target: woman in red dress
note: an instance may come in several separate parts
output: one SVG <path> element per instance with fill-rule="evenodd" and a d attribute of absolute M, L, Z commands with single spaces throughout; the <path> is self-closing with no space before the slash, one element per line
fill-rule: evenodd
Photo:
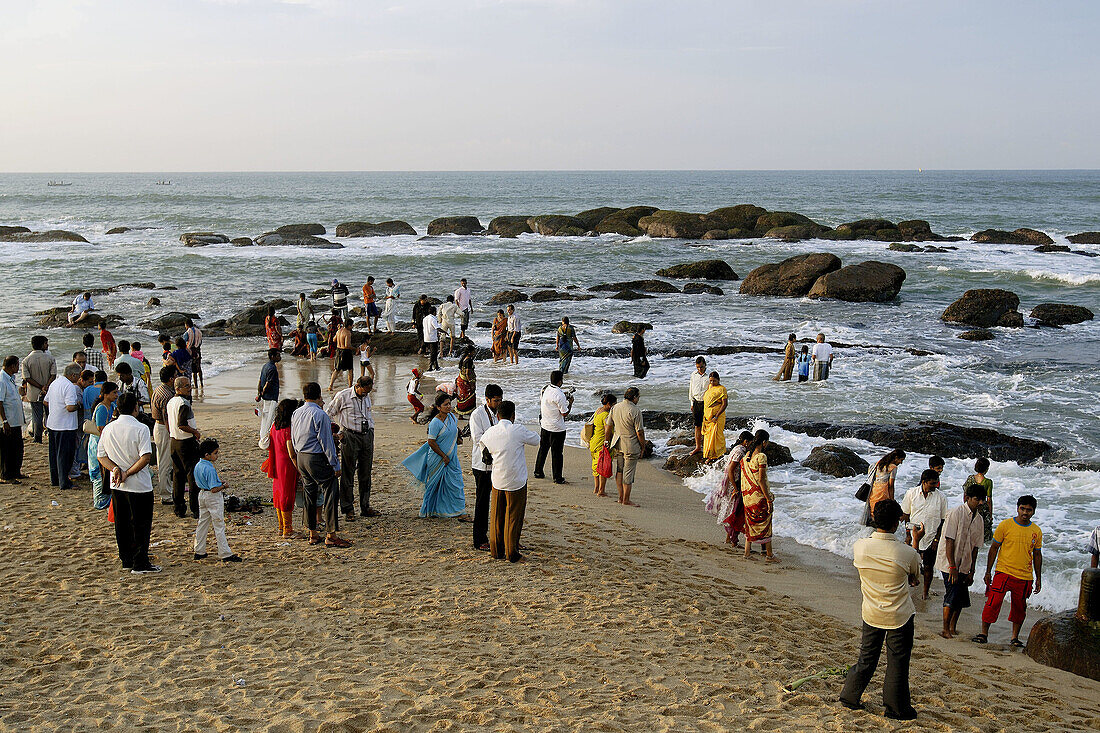
<path fill-rule="evenodd" d="M 282 349 L 283 337 L 276 313 L 274 308 L 269 308 L 268 313 L 264 323 L 269 349 Z"/>
<path fill-rule="evenodd" d="M 270 432 L 269 455 L 269 475 L 273 481 L 273 503 L 278 518 L 280 535 L 285 538 L 291 538 L 299 536 L 293 529 L 293 512 L 297 490 L 298 476 L 290 434 L 291 415 L 302 403 L 292 399 L 283 399 L 277 406 L 274 421 Z"/>

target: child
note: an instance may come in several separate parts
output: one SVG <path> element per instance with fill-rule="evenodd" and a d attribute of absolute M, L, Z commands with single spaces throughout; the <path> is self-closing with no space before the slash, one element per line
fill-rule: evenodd
<path fill-rule="evenodd" d="M 942 475 L 945 465 L 945 460 L 941 457 L 937 455 L 932 455 L 928 460 L 928 465 L 930 469 L 936 471 L 936 473 Z"/>
<path fill-rule="evenodd" d="M 114 337 L 108 330 L 105 320 L 100 320 L 100 338 L 102 346 L 102 351 L 106 356 L 110 368 L 113 368 L 115 359 L 117 355 L 117 348 Z"/>
<path fill-rule="evenodd" d="M 982 514 L 984 523 L 984 541 L 988 544 L 993 540 L 993 482 L 985 475 L 991 465 L 987 458 L 981 457 L 976 460 L 974 466 L 975 473 L 967 478 L 964 484 L 963 491 L 970 485 L 982 485 L 986 490 L 986 502 L 980 506 L 978 511 Z"/>
<path fill-rule="evenodd" d="M 140 342 L 134 341 L 131 345 L 130 355 L 141 362 L 143 366 L 141 377 L 145 383 L 151 394 L 152 390 L 151 379 L 151 366 L 141 350 L 141 346 Z"/>
<path fill-rule="evenodd" d="M 360 378 L 369 375 L 373 381 L 375 377 L 374 370 L 370 362 L 370 358 L 373 353 L 373 349 L 370 342 L 371 338 L 369 332 L 365 337 L 365 339 L 358 349 L 360 362 Z"/>
<path fill-rule="evenodd" d="M 411 420 L 418 423 L 418 417 L 425 409 L 421 400 L 422 396 L 420 393 L 420 371 L 416 368 L 412 368 L 413 379 L 407 384 L 408 400 L 414 410 Z"/>
<path fill-rule="evenodd" d="M 217 540 L 219 557 L 224 562 L 241 562 L 242 558 L 232 552 L 226 537 L 224 517 L 224 494 L 225 484 L 221 481 L 213 464 L 219 459 L 219 443 L 212 439 L 204 439 L 199 447 L 200 459 L 194 469 L 194 480 L 199 489 L 198 501 L 199 507 L 199 514 L 194 543 L 194 560 L 201 560 L 207 557 L 206 549 L 208 533 L 212 526 Z"/>
<path fill-rule="evenodd" d="M 810 364 L 810 358 L 807 345 L 803 345 L 796 359 L 798 374 L 798 382 L 804 382 L 808 381 Z"/>
<path fill-rule="evenodd" d="M 170 363 L 170 358 L 173 347 L 171 338 L 167 334 L 162 334 L 157 338 L 162 348 L 162 366 L 166 366 Z"/>
<path fill-rule="evenodd" d="M 311 319 L 307 322 L 306 330 L 306 337 L 309 348 L 310 361 L 316 361 L 319 347 L 319 329 L 315 320 Z"/>

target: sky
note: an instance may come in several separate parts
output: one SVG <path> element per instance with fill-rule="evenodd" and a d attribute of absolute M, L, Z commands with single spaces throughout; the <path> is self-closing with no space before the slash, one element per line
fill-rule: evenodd
<path fill-rule="evenodd" d="M 1100 44 L 1100 3 L 1084 0 L 1053 3 L 959 0 L 382 0 L 0 0 L 0 172 L 150 171 L 829 169 L 981 169 L 1100 168 Z"/>

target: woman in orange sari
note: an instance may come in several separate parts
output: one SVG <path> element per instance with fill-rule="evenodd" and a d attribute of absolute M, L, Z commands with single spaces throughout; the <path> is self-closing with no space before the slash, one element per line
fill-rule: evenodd
<path fill-rule="evenodd" d="M 281 350 L 283 341 L 283 337 L 276 313 L 274 308 L 269 308 L 264 322 L 266 335 L 269 349 L 276 349 Z"/>
<path fill-rule="evenodd" d="M 745 515 L 745 559 L 751 559 L 751 547 L 754 542 L 763 545 L 767 561 L 773 562 L 777 561 L 772 552 L 772 526 L 774 499 L 769 486 L 767 475 L 767 458 L 765 452 L 770 437 L 766 430 L 757 430 L 741 464 L 741 492 Z"/>
<path fill-rule="evenodd" d="M 702 428 L 703 440 L 703 459 L 708 462 L 712 462 L 725 454 L 726 450 L 724 431 L 728 401 L 727 389 L 720 384 L 720 378 L 717 371 L 712 371 L 709 378 L 710 385 L 703 396 L 704 412 Z"/>
<path fill-rule="evenodd" d="M 492 324 L 492 351 L 494 364 L 505 358 L 507 326 L 507 318 L 503 310 L 498 310 L 495 318 Z"/>

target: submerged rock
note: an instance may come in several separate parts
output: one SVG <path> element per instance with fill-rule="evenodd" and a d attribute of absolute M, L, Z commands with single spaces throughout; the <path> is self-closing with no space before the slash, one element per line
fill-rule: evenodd
<path fill-rule="evenodd" d="M 957 335 L 957 338 L 972 341 L 985 341 L 995 339 L 995 333 L 987 328 L 982 328 L 965 331 Z"/>
<path fill-rule="evenodd" d="M 512 289 L 499 292 L 487 301 L 487 305 L 503 305 L 526 301 L 528 300 L 528 295 L 516 289 Z"/>
<path fill-rule="evenodd" d="M 338 225 L 335 232 L 335 236 L 349 238 L 407 235 L 417 235 L 416 230 L 406 222 L 399 220 L 392 220 L 375 223 L 360 221 L 345 222 Z"/>
<path fill-rule="evenodd" d="M 843 478 L 867 474 L 870 464 L 849 448 L 834 443 L 827 443 L 813 448 L 807 458 L 801 462 L 801 466 L 829 475 L 839 478 Z"/>
<path fill-rule="evenodd" d="M 704 283 L 688 283 L 684 286 L 683 293 L 688 294 L 701 294 L 705 293 L 719 296 L 724 295 L 724 291 L 719 287 Z"/>
<path fill-rule="evenodd" d="M 253 240 L 249 237 L 238 237 L 232 239 L 230 243 L 234 246 L 238 247 L 242 247 L 253 246 L 254 244 Z"/>
<path fill-rule="evenodd" d="M 1092 320 L 1095 314 L 1089 309 L 1079 305 L 1052 303 L 1043 303 L 1035 307 L 1031 312 L 1030 317 L 1036 319 L 1044 324 L 1058 326 L 1070 325 Z"/>
<path fill-rule="evenodd" d="M 1067 245 L 1049 244 L 1047 245 L 1041 245 L 1034 248 L 1034 251 L 1042 253 L 1059 253 L 1070 252 L 1071 248 Z"/>
<path fill-rule="evenodd" d="M 1091 244 L 1095 245 L 1100 244 L 1100 232 L 1084 232 L 1068 236 L 1067 240 L 1074 244 Z"/>
<path fill-rule="evenodd" d="M 850 265 L 825 274 L 818 278 L 808 293 L 808 297 L 842 300 L 848 302 L 887 302 L 896 298 L 906 277 L 905 271 L 896 265 L 875 261 L 867 261 L 854 265 Z"/>
<path fill-rule="evenodd" d="M 5 234 L 0 233 L 0 242 L 30 242 L 34 243 L 45 242 L 66 242 L 89 243 L 84 237 L 74 232 L 63 230 L 47 230 L 39 232 L 24 231 Z M 26 229 L 22 227 L 12 227 L 16 229 Z"/>
<path fill-rule="evenodd" d="M 320 249 L 337 249 L 344 248 L 343 244 L 335 243 L 317 236 L 301 234 L 294 235 L 271 232 L 256 237 L 255 244 L 259 246 L 293 246 Z"/>
<path fill-rule="evenodd" d="M 797 297 L 805 296 L 821 276 L 841 268 L 841 260 L 831 253 L 812 253 L 794 256 L 779 263 L 763 265 L 751 271 L 741 283 L 740 294 Z"/>
<path fill-rule="evenodd" d="M 24 226 L 20 226 L 0 225 L 0 236 L 10 235 L 15 234 L 30 233 L 30 229 Z"/>
<path fill-rule="evenodd" d="M 677 287 L 664 281 L 663 280 L 638 280 L 613 283 L 605 283 L 590 287 L 589 291 L 609 291 L 634 290 L 643 292 L 658 293 L 677 293 L 681 292 Z"/>
<path fill-rule="evenodd" d="M 944 311 L 941 318 L 945 322 L 989 328 L 995 326 L 1023 326 L 1022 315 L 1018 313 L 1019 299 L 1017 295 L 1009 291 L 1001 289 L 973 289 L 967 291 Z"/>
<path fill-rule="evenodd" d="M 205 246 L 217 244 L 226 244 L 230 242 L 230 238 L 222 234 L 210 232 L 189 232 L 181 235 L 180 240 L 184 245 L 190 247 Z"/>
<path fill-rule="evenodd" d="M 913 253 L 914 252 L 924 252 L 925 250 L 920 246 L 914 244 L 893 242 L 888 247 L 889 250 L 896 251 Z"/>
<path fill-rule="evenodd" d="M 550 290 L 541 290 L 534 293 L 531 297 L 532 302 L 572 301 L 581 301 L 593 299 L 595 296 L 584 294 L 579 294 Z"/>
<path fill-rule="evenodd" d="M 451 217 L 442 217 L 435 219 L 429 223 L 427 230 L 428 236 L 436 236 L 445 234 L 466 235 L 482 234 L 485 230 L 476 216 L 453 216 Z"/>
<path fill-rule="evenodd" d="M 651 323 L 643 322 L 635 322 L 624 320 L 618 322 L 612 326 L 611 331 L 614 334 L 635 333 L 638 329 L 643 327 L 647 330 L 652 330 L 653 327 Z"/>
<path fill-rule="evenodd" d="M 125 233 L 131 231 L 130 227 L 120 226 L 109 229 L 104 233 L 107 235 L 113 235 Z"/>
<path fill-rule="evenodd" d="M 738 275 L 728 263 L 720 259 L 712 259 L 680 264 L 660 269 L 655 274 L 660 277 L 665 277 L 677 279 L 728 280 L 739 280 Z"/>
<path fill-rule="evenodd" d="M 624 289 L 613 295 L 609 296 L 610 299 L 623 300 L 632 301 L 630 300 L 651 299 L 655 296 L 653 296 L 641 293 L 628 289 Z"/>

